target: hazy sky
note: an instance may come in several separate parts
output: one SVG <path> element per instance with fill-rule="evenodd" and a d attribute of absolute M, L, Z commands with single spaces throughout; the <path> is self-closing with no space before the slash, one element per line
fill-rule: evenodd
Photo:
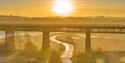
<path fill-rule="evenodd" d="M 70 0 L 72 3 L 75 9 L 72 13 L 67 16 L 104 16 L 102 15 L 107 16 L 125 16 L 125 0 Z M 0 14 L 4 15 L 8 14 L 6 15 L 10 14 L 14 15 L 29 16 L 33 16 L 37 17 L 42 16 L 59 16 L 55 14 L 52 10 L 52 8 L 56 0 L 0 0 Z"/>

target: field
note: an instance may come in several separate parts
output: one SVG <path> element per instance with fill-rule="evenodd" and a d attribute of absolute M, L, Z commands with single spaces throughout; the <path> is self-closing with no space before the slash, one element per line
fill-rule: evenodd
<path fill-rule="evenodd" d="M 99 58 L 95 60 L 95 61 L 99 63 L 103 63 L 105 60 L 105 63 L 121 63 L 118 61 L 124 62 L 125 48 L 124 43 L 125 45 L 125 34 L 96 34 L 92 33 L 91 35 L 91 39 L 92 51 L 93 51 L 92 55 L 96 57 L 94 58 Z M 19 34 L 15 35 L 15 36 L 14 40 L 15 38 L 16 47 L 16 51 L 23 51 L 17 54 L 16 55 L 13 60 L 13 61 L 17 61 L 19 62 L 23 61 L 24 63 L 31 60 L 28 60 L 33 58 L 34 60 L 37 59 L 37 61 L 41 61 L 42 60 L 38 60 L 38 56 L 40 49 L 41 51 L 42 43 L 42 33 L 36 32 L 30 32 L 28 33 L 29 35 L 22 34 L 22 35 Z M 60 32 L 54 33 L 54 32 L 50 34 L 50 37 L 55 35 L 59 35 L 59 36 L 55 38 L 58 40 L 63 41 L 63 42 L 72 44 L 74 47 L 73 57 L 71 58 L 73 62 L 74 63 L 84 63 L 84 60 L 82 60 L 86 58 L 84 58 L 85 52 L 85 34 L 83 33 L 72 33 L 64 32 Z M 63 59 L 62 61 L 60 57 L 61 56 L 65 49 L 65 46 L 61 45 L 63 44 L 59 44 L 55 42 L 50 41 L 52 42 L 50 42 L 51 48 L 51 52 L 47 53 L 50 54 L 50 63 L 62 63 Z M 1 38 L 0 41 L 1 39 L 0 43 L 1 41 L 1 47 L 4 43 L 4 38 Z M 113 62 L 111 61 L 116 60 Z M 29 40 L 31 42 L 28 42 Z M 110 58 L 113 57 L 115 58 Z M 28 46 L 27 44 L 28 43 Z M 22 60 L 19 60 L 20 59 Z"/>
<path fill-rule="evenodd" d="M 125 58 L 124 60 L 124 55 L 125 51 L 124 53 L 125 49 L 125 45 L 124 47 L 125 39 L 124 41 L 125 35 L 123 34 L 91 34 L 91 38 L 92 44 L 91 42 L 92 47 L 92 51 L 93 51 L 92 55 L 96 57 L 94 58 L 99 58 L 95 61 L 101 63 L 104 63 L 104 61 L 107 63 L 119 63 L 124 62 Z M 84 63 L 83 58 L 84 58 L 85 48 L 85 34 L 83 33 L 65 33 L 63 34 L 58 37 L 57 38 L 57 39 L 65 42 L 70 43 L 74 45 L 74 51 L 73 62 L 76 63 Z"/>
<path fill-rule="evenodd" d="M 16 46 L 15 47 L 15 51 L 12 52 L 14 53 L 7 52 L 6 49 L 4 49 L 6 52 L 1 51 L 1 58 L 3 57 L 7 59 L 8 57 L 8 56 L 12 55 L 13 56 L 14 54 L 14 57 L 9 57 L 14 59 L 12 60 L 7 60 L 12 63 L 14 62 L 18 63 L 17 62 L 21 63 L 19 62 L 28 63 L 26 62 L 30 63 L 30 61 L 33 62 L 38 62 L 43 60 L 38 60 L 43 56 L 38 55 L 43 53 L 41 52 L 42 53 L 38 53 L 41 51 L 42 47 L 42 42 L 43 44 L 42 37 L 43 39 L 42 34 L 43 33 L 37 32 L 28 32 L 28 35 L 27 32 L 16 32 L 15 35 L 14 39 L 15 41 Z M 64 50 L 64 46 L 55 42 L 50 41 L 52 42 L 50 42 L 51 51 L 46 53 L 48 53 L 48 55 L 52 55 L 50 57 L 50 63 L 57 63 L 55 62 L 59 63 L 57 62 L 61 63 L 62 62 L 60 58 L 61 55 Z M 2 34 L 3 33 L 1 33 L 3 37 L 1 37 L 0 42 L 1 47 L 4 46 L 5 42 L 3 34 L 4 35 L 4 33 Z M 52 34 L 49 35 L 51 36 L 55 34 L 56 33 L 52 33 Z M 4 59 L 3 62 L 5 61 Z"/>

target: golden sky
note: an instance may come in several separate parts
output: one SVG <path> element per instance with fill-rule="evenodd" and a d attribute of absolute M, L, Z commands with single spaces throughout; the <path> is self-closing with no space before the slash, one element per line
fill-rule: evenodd
<path fill-rule="evenodd" d="M 0 15 L 10 15 L 8 14 L 17 15 L 23 16 L 36 17 L 40 17 L 53 16 L 57 16 L 59 15 L 52 11 L 52 10 L 55 2 L 59 0 L 0 0 Z M 81 16 L 79 17 L 86 16 L 125 16 L 125 0 L 70 0 L 70 1 L 72 4 L 74 8 L 73 12 L 72 12 L 69 14 L 65 16 Z M 67 0 L 63 0 L 65 1 Z"/>

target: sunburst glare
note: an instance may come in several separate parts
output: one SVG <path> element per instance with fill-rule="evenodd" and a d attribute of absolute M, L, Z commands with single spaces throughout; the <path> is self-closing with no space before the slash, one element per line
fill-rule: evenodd
<path fill-rule="evenodd" d="M 55 1 L 53 9 L 53 11 L 59 15 L 66 15 L 72 12 L 74 8 L 71 1 L 69 0 L 59 0 Z"/>

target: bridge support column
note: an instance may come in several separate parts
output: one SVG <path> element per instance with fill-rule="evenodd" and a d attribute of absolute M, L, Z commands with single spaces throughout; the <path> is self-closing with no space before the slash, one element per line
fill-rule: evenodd
<path fill-rule="evenodd" d="M 90 29 L 86 29 L 85 36 L 86 34 L 85 43 L 85 52 L 87 53 L 91 53 L 91 34 Z"/>
<path fill-rule="evenodd" d="M 12 51 L 16 50 L 15 49 L 15 45 L 14 36 L 14 31 L 10 31 L 6 30 L 5 33 L 5 47 L 4 45 L 5 50 Z"/>
<path fill-rule="evenodd" d="M 84 58 L 85 62 L 86 63 L 95 63 L 92 57 L 91 44 L 91 29 L 85 29 L 85 36 L 86 34 L 85 43 L 85 60 Z"/>
<path fill-rule="evenodd" d="M 46 30 L 44 31 L 43 32 L 43 40 L 41 53 L 43 63 L 49 63 L 50 53 L 50 32 Z"/>

